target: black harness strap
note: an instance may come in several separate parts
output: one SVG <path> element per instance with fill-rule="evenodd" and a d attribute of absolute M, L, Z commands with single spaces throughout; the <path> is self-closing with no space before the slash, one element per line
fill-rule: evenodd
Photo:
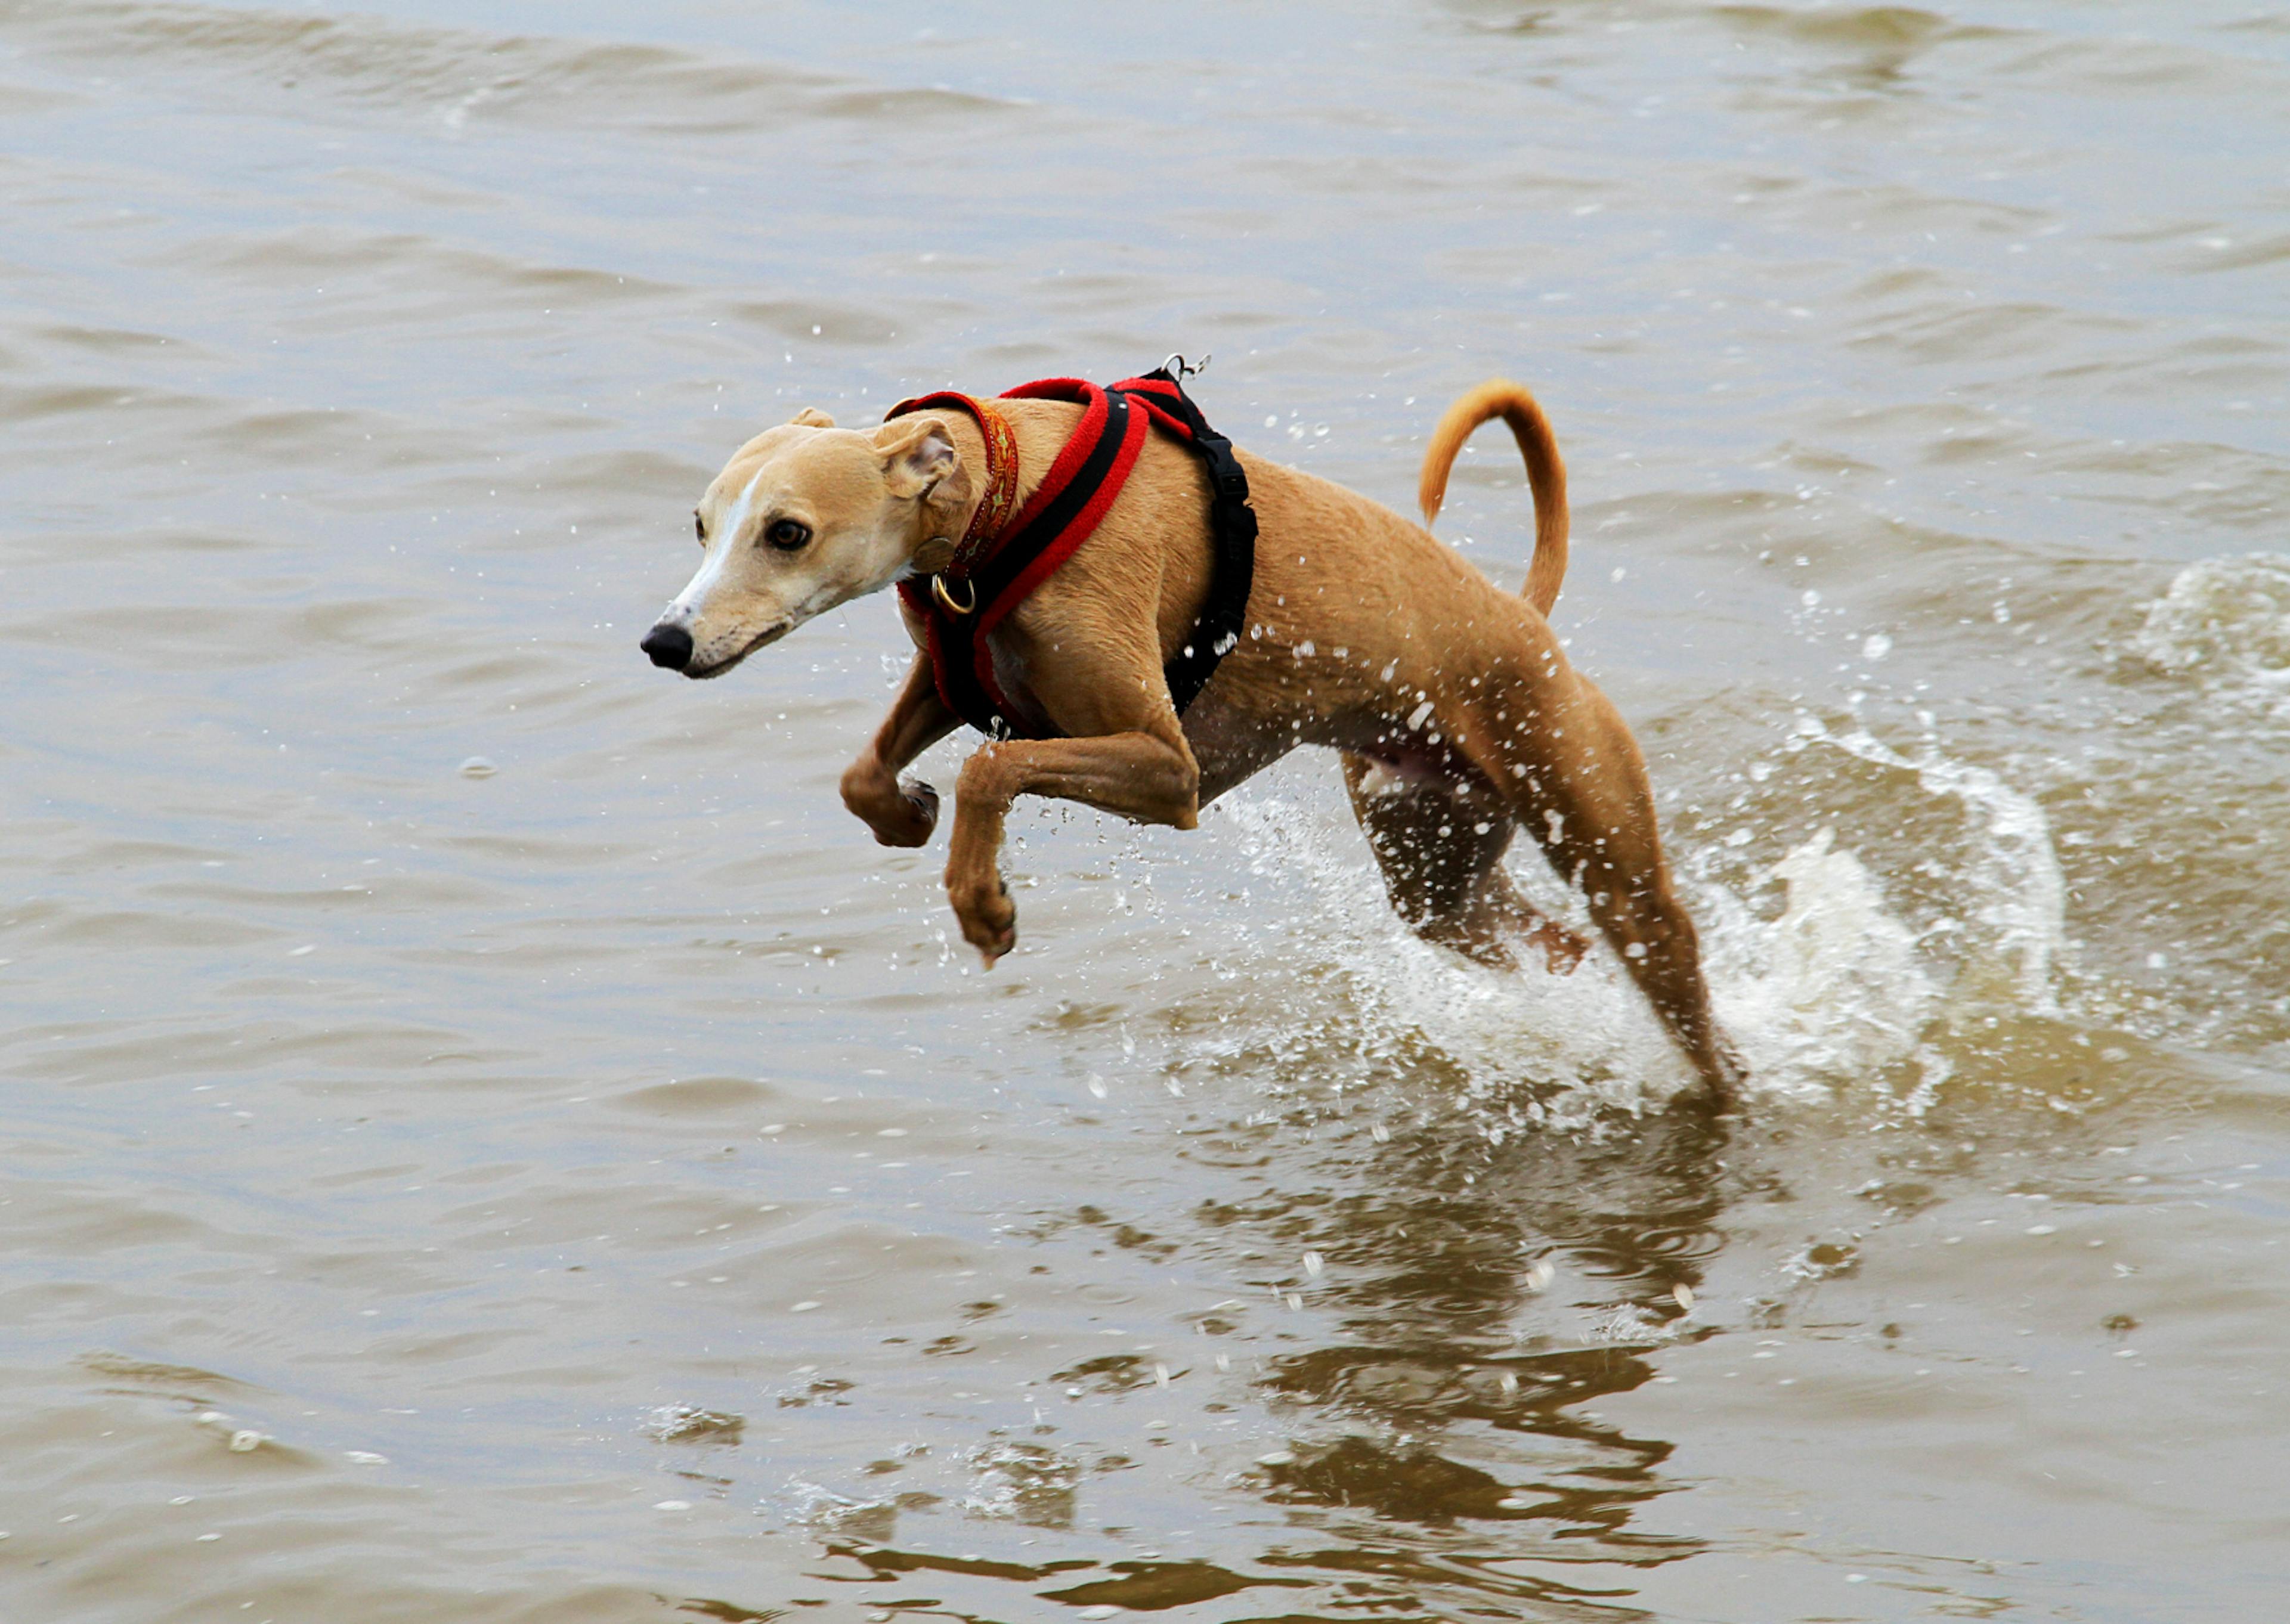
<path fill-rule="evenodd" d="M 1211 486 L 1211 524 L 1213 554 L 1211 587 L 1189 638 L 1165 665 L 1165 677 L 1175 710 L 1181 716 L 1243 635 L 1253 577 L 1258 523 L 1249 501 L 1248 482 L 1229 439 L 1214 432 L 1176 377 L 1165 367 L 1113 387 L 1115 392 L 1134 393 L 1152 408 L 1157 423 L 1173 417 L 1194 452 L 1203 460 Z"/>
<path fill-rule="evenodd" d="M 1165 664 L 1165 678 L 1174 710 L 1182 715 L 1243 634 L 1253 578 L 1257 520 L 1248 503 L 1248 483 L 1229 440 L 1215 433 L 1166 366 L 1101 389 L 1076 380 L 1043 380 L 1005 391 L 1002 397 L 1073 400 L 1091 409 L 1058 457 L 1046 487 L 966 571 L 948 572 L 954 605 L 924 580 L 901 584 L 907 604 L 925 619 L 941 698 L 968 724 L 994 739 L 1032 736 L 995 683 L 989 638 L 994 628 L 1084 540 L 1117 498 L 1134 463 L 1145 426 L 1133 421 L 1133 409 L 1142 408 L 1149 423 L 1184 443 L 1202 460 L 1211 485 L 1212 572 L 1208 594 L 1186 641 Z M 901 403 L 890 414 L 965 399 L 949 394 Z"/>

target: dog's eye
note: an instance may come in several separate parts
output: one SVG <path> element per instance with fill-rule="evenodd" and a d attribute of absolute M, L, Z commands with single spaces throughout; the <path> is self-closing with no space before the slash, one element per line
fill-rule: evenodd
<path fill-rule="evenodd" d="M 707 539 L 704 517 L 695 510 L 694 517 L 696 536 L 701 544 L 705 546 Z"/>
<path fill-rule="evenodd" d="M 813 533 L 809 527 L 797 521 L 783 518 L 774 521 L 766 527 L 764 539 L 774 548 L 784 551 L 798 550 L 808 542 Z"/>

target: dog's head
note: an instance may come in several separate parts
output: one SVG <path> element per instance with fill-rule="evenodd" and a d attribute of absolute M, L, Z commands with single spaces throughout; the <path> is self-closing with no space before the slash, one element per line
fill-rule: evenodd
<path fill-rule="evenodd" d="M 653 662 L 697 678 L 721 676 L 753 652 L 826 610 L 888 585 L 913 572 L 917 550 L 946 532 L 968 506 L 973 489 L 946 426 L 934 416 L 905 417 L 869 434 L 836 428 L 827 414 L 809 410 L 743 444 L 708 488 L 694 515 L 703 557 L 699 570 L 641 641 Z"/>

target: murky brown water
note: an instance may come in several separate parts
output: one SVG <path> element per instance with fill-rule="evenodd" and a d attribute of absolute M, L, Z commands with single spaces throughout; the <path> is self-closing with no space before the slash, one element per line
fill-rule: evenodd
<path fill-rule="evenodd" d="M 2290 1594 L 2290 13 L 2268 4 L 1973 0 L 1942 10 L 1686 2 L 1013 8 L 399 4 L 352 12 L 20 0 L 0 4 L 0 1618 L 39 1621 L 1050 1619 L 1152 1609 L 1173 1620 L 2273 1620 Z M 649 670 L 634 639 L 689 569 L 688 508 L 731 445 L 805 403 L 860 420 L 917 386 L 1131 372 L 1174 348 L 1216 352 L 1199 398 L 1241 440 L 1402 504 L 1438 405 L 1498 370 L 1543 394 L 1573 468 L 1579 540 L 1557 623 L 1640 728 L 1759 1095 L 1727 1142 L 1651 1108 L 1681 1071 L 1611 970 L 1504 978 L 1437 956 L 1396 931 L 1325 758 L 1293 760 L 1180 836 L 1051 806 L 1019 815 L 1022 950 L 989 977 L 949 948 L 937 854 L 879 851 L 834 795 L 903 657 L 890 604 L 858 604 L 705 687 Z M 1465 468 L 1444 531 L 1515 583 L 1528 544 L 1516 461 L 1492 435 Z"/>

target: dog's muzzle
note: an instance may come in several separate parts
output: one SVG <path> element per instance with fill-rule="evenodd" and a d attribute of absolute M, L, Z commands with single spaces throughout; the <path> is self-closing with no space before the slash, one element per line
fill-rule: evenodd
<path fill-rule="evenodd" d="M 640 647 L 656 667 L 681 671 L 688 667 L 695 649 L 690 632 L 681 627 L 666 621 L 653 626 L 641 641 Z"/>

